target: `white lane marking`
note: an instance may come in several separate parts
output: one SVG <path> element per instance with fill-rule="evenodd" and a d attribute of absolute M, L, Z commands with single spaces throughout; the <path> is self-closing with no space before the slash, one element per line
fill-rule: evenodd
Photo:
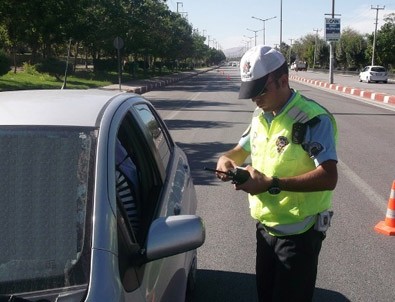
<path fill-rule="evenodd" d="M 170 120 L 172 119 L 178 114 L 179 114 L 182 109 L 186 107 L 189 103 L 197 98 L 201 93 L 202 92 L 198 92 L 196 93 L 191 97 L 189 99 L 183 106 L 178 109 L 180 110 L 172 111 L 172 113 L 165 117 Z"/>
<path fill-rule="evenodd" d="M 386 205 L 385 199 L 384 197 L 377 193 L 376 193 L 374 189 L 360 177 L 345 164 L 345 163 L 340 160 L 338 160 L 338 165 L 339 167 L 348 179 L 356 186 L 359 191 L 365 195 L 370 202 L 380 210 L 385 212 L 387 204 Z"/>

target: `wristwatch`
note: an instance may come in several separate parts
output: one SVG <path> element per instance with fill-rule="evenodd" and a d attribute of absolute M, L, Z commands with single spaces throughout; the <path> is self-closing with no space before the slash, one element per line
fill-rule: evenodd
<path fill-rule="evenodd" d="M 280 193 L 281 191 L 280 187 L 279 186 L 279 179 L 275 176 L 272 177 L 272 182 L 269 188 L 268 189 L 269 194 L 275 195 Z"/>

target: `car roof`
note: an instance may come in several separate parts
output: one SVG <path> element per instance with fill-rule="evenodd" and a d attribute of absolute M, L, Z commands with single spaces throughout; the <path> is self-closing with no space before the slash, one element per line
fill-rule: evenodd
<path fill-rule="evenodd" d="M 378 65 L 369 65 L 365 67 L 370 67 L 371 68 L 376 67 L 385 68 L 385 67 Z"/>
<path fill-rule="evenodd" d="M 47 125 L 70 126 L 82 126 L 95 127 L 103 110 L 111 99 L 122 92 L 96 89 L 80 90 L 66 90 L 27 90 L 0 92 L 0 125 Z"/>

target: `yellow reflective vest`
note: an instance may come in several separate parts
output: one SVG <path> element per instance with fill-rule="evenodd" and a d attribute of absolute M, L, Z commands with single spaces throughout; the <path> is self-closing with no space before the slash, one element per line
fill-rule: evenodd
<path fill-rule="evenodd" d="M 292 130 L 294 123 L 304 123 L 308 122 L 318 115 L 329 115 L 332 121 L 335 136 L 337 140 L 337 130 L 336 123 L 332 115 L 324 108 L 315 102 L 304 97 L 297 92 L 286 106 L 273 120 L 269 126 L 261 111 L 258 107 L 252 119 L 250 135 L 252 167 L 269 176 L 275 176 L 279 178 L 300 175 L 315 169 L 315 165 L 313 160 L 300 144 L 292 143 Z M 308 192 L 298 192 L 282 191 L 276 195 L 272 195 L 266 192 L 253 196 L 249 194 L 249 200 L 251 216 L 269 228 L 269 232 L 275 235 L 286 235 L 303 233 L 315 223 L 315 215 L 330 208 L 332 195 L 332 191 Z M 277 227 L 280 231 L 283 226 L 288 227 L 283 231 L 276 232 Z"/>

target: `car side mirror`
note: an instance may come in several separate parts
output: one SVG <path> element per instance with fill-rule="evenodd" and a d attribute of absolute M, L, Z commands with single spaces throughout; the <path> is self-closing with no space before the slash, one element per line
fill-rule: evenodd
<path fill-rule="evenodd" d="M 155 260 L 167 257 L 198 248 L 205 242 L 205 230 L 203 222 L 199 216 L 193 215 L 178 215 L 176 216 L 160 217 L 153 221 L 149 229 L 148 235 L 144 252 L 145 263 Z"/>

